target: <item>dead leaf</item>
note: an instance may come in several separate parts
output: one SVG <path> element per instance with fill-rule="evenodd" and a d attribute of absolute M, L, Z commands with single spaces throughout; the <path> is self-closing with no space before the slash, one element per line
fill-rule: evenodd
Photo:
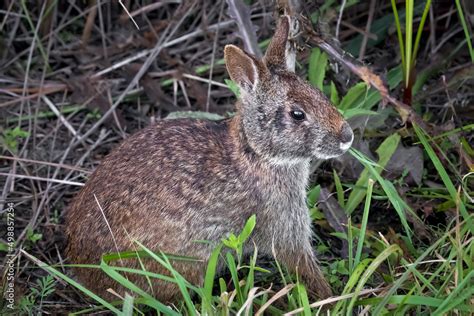
<path fill-rule="evenodd" d="M 330 226 L 337 232 L 346 234 L 347 232 L 348 218 L 346 214 L 335 198 L 332 196 L 327 188 L 321 188 L 321 189 L 318 201 L 318 206 L 323 212 Z M 342 256 L 348 257 L 348 244 L 347 240 L 343 240 L 343 246 L 340 252 Z"/>
<path fill-rule="evenodd" d="M 399 145 L 390 159 L 388 163 L 385 168 L 388 172 L 387 173 L 387 178 L 392 179 L 399 178 L 406 170 L 409 176 L 404 182 L 412 182 L 409 180 L 413 180 L 417 185 L 421 185 L 422 181 L 422 176 L 424 165 L 423 155 L 423 151 L 419 146 L 406 147 L 401 144 Z"/>
<path fill-rule="evenodd" d="M 405 242 L 401 237 L 400 239 L 400 235 L 394 231 L 392 227 L 389 227 L 385 237 L 390 244 L 395 244 L 399 245 L 402 250 L 402 255 L 403 253 L 404 258 L 411 262 L 414 261 L 414 260 L 410 254 L 409 248 Z"/>

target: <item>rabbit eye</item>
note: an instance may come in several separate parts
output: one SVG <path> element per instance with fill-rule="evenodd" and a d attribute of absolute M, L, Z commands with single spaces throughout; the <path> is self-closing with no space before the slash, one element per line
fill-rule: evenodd
<path fill-rule="evenodd" d="M 300 121 L 304 119 L 305 119 L 305 113 L 303 111 L 297 110 L 294 110 L 290 111 L 290 113 L 291 117 L 295 120 Z"/>

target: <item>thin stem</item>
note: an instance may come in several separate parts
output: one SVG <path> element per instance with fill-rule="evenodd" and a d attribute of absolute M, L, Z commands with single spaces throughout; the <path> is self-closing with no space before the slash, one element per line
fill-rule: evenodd
<path fill-rule="evenodd" d="M 465 20 L 463 11 L 459 0 L 455 0 L 456 5 L 457 9 L 464 32 L 466 37 L 467 43 L 468 46 L 471 59 L 471 60 L 474 64 L 474 52 L 471 40 L 471 36 L 469 33 L 468 27 Z"/>
<path fill-rule="evenodd" d="M 413 20 L 414 0 L 406 0 L 406 12 L 405 44 L 406 65 L 405 80 L 405 87 L 408 87 L 409 83 L 412 66 L 412 58 L 411 58 L 413 50 L 412 50 Z"/>
<path fill-rule="evenodd" d="M 425 22 L 431 6 L 431 0 L 427 0 L 424 11 L 419 25 L 415 42 L 414 47 L 412 58 L 412 64 L 414 64 L 416 59 L 417 54 L 419 47 L 419 43 L 421 39 L 421 35 L 424 27 Z"/>
<path fill-rule="evenodd" d="M 405 79 L 406 67 L 405 50 L 403 42 L 403 38 L 402 33 L 401 26 L 395 0 L 392 0 L 391 2 L 394 15 L 397 32 L 397 35 L 400 46 L 400 51 L 402 63 L 403 76 Z"/>

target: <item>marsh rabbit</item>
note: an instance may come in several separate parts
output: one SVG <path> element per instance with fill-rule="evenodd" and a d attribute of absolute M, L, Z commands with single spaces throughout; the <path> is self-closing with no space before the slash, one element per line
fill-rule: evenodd
<path fill-rule="evenodd" d="M 173 261 L 175 267 L 190 283 L 202 285 L 207 261 L 214 246 L 230 233 L 239 233 L 250 216 L 256 213 L 256 224 L 247 251 L 252 252 L 255 244 L 260 254 L 272 255 L 292 273 L 297 273 L 312 294 L 324 298 L 331 296 L 331 290 L 320 269 L 311 243 L 312 237 L 311 221 L 306 203 L 310 159 L 326 159 L 339 156 L 348 150 L 354 138 L 350 127 L 322 93 L 288 70 L 285 56 L 290 20 L 285 15 L 280 20 L 273 38 L 262 61 L 232 45 L 227 45 L 224 50 L 225 63 L 230 77 L 240 88 L 241 94 L 235 117 L 219 121 L 211 121 L 187 119 L 163 120 L 138 132 L 126 140 L 106 157 L 71 203 L 66 216 L 66 229 L 68 240 L 67 255 L 72 264 L 97 264 L 104 253 L 138 249 L 135 239 L 154 251 L 197 258 L 200 262 Z M 110 288 L 123 295 L 124 289 L 98 269 L 78 269 L 74 271 L 78 279 L 90 289 L 101 295 L 107 295 L 106 290 Z M 165 303 L 179 300 L 179 290 L 174 284 L 154 279 L 150 290 L 147 279 L 128 273 L 127 278 Z M 152 259 L 146 259 L 142 262 L 148 271 L 167 274 L 166 270 Z M 115 264 L 140 269 L 140 263 L 135 259 L 126 259 Z M 211 243 L 196 242 L 206 240 Z"/>

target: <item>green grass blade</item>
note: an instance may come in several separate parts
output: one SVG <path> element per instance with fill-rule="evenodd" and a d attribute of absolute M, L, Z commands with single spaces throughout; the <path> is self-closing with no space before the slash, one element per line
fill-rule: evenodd
<path fill-rule="evenodd" d="M 105 300 L 96 294 L 74 280 L 56 269 L 44 263 L 40 260 L 30 254 L 26 254 L 27 257 L 31 257 L 34 262 L 41 268 L 53 275 L 63 280 L 69 284 L 73 286 L 85 294 L 89 297 L 97 302 L 117 315 L 121 315 L 121 311 Z"/>
<path fill-rule="evenodd" d="M 367 167 L 366 167 L 361 174 L 352 191 L 349 196 L 345 209 L 348 214 L 352 214 L 352 213 L 358 206 L 362 201 L 366 194 L 366 189 L 365 185 L 368 183 L 369 171 Z M 394 153 L 400 141 L 400 136 L 396 133 L 395 133 L 385 139 L 376 151 L 379 156 L 378 167 L 374 168 L 379 174 L 386 165 Z"/>
<path fill-rule="evenodd" d="M 330 86 L 330 99 L 333 105 L 334 105 L 337 107 L 338 107 L 340 100 L 338 92 L 335 85 L 333 81 L 331 81 Z"/>
<path fill-rule="evenodd" d="M 133 315 L 134 303 L 134 298 L 127 293 L 126 292 L 125 296 L 122 309 L 122 315 L 127 316 L 131 316 Z"/>
<path fill-rule="evenodd" d="M 102 259 L 107 263 L 109 263 L 112 261 L 129 259 L 148 258 L 153 257 L 149 255 L 149 252 L 140 250 L 132 251 L 128 251 L 109 253 L 102 255 Z M 199 262 L 200 260 L 196 258 L 185 256 L 179 256 L 167 253 L 163 253 L 163 255 L 172 260 L 180 261 Z M 162 255 L 158 254 L 154 253 L 154 255 Z"/>
<path fill-rule="evenodd" d="M 132 282 L 119 273 L 113 266 L 109 266 L 103 259 L 100 264 L 101 269 L 110 277 L 123 286 L 145 298 L 150 299 L 149 303 L 153 303 L 150 306 L 167 315 L 171 315 L 175 316 L 180 315 L 173 311 L 168 307 L 160 302 L 156 300 L 149 294 Z"/>
<path fill-rule="evenodd" d="M 361 275 L 366 269 L 368 265 L 372 262 L 372 259 L 364 259 L 356 266 L 355 267 L 350 276 L 347 282 L 341 295 L 344 295 L 350 293 L 354 287 L 355 287 L 359 280 Z M 332 315 L 341 315 L 343 309 L 347 309 L 347 306 L 344 306 L 349 302 L 346 300 L 340 300 L 336 305 L 332 311 Z"/>
<path fill-rule="evenodd" d="M 312 316 L 309 300 L 308 296 L 307 291 L 303 285 L 299 283 L 298 283 L 296 287 L 296 291 L 297 291 L 300 304 L 303 308 L 303 315 L 308 316 Z"/>
<path fill-rule="evenodd" d="M 405 4 L 406 4 L 405 37 L 405 50 L 406 62 L 405 83 L 405 87 L 409 87 L 408 86 L 410 79 L 410 75 L 413 67 L 412 62 L 412 57 L 413 49 L 412 51 L 413 39 L 413 22 L 414 4 L 414 0 L 406 0 Z"/>
<path fill-rule="evenodd" d="M 347 247 L 348 249 L 347 264 L 349 267 L 349 273 L 353 271 L 354 269 L 354 237 L 352 233 L 354 229 L 354 227 L 352 227 L 352 217 L 348 216 L 347 223 Z"/>
<path fill-rule="evenodd" d="M 348 316 L 352 316 L 352 311 L 358 297 L 358 295 L 370 277 L 382 263 L 384 261 L 391 255 L 398 252 L 402 252 L 401 248 L 397 244 L 391 245 L 380 253 L 371 263 L 367 268 L 361 277 L 354 292 L 356 294 L 352 298 L 349 304 L 346 314 Z"/>
<path fill-rule="evenodd" d="M 450 310 L 454 308 L 463 301 L 472 299 L 474 292 L 474 288 L 472 280 L 474 276 L 474 270 L 471 270 L 469 274 L 460 282 L 446 298 L 441 305 L 436 309 L 432 315 L 436 316 L 439 315 L 444 315 Z M 458 299 L 455 298 L 459 295 Z M 465 291 L 463 292 L 460 294 L 461 291 Z"/>
<path fill-rule="evenodd" d="M 428 141 L 426 132 L 418 126 L 414 124 L 413 126 L 416 133 L 425 150 L 436 169 L 441 178 L 453 201 L 459 201 L 459 208 L 460 212 L 467 224 L 470 229 L 471 233 L 474 233 L 474 228 L 471 217 L 470 217 L 464 204 L 461 200 L 458 199 L 458 194 L 456 189 L 448 174 L 431 146 Z"/>
<path fill-rule="evenodd" d="M 396 5 L 396 0 L 391 0 L 392 7 L 394 14 L 395 22 L 400 49 L 401 58 L 402 62 L 403 78 L 407 77 L 406 76 L 405 73 L 407 68 L 405 52 L 404 43 L 401 26 L 397 8 Z"/>
<path fill-rule="evenodd" d="M 209 259 L 206 272 L 204 281 L 203 298 L 205 298 L 203 305 L 205 311 L 211 312 L 212 292 L 214 284 L 214 279 L 216 274 L 219 257 L 223 246 L 221 242 L 213 251 Z"/>
<path fill-rule="evenodd" d="M 256 224 L 256 215 L 254 214 L 248 218 L 244 227 L 239 235 L 240 239 L 241 239 L 242 243 L 246 241 L 250 236 L 254 229 Z"/>
<path fill-rule="evenodd" d="M 196 309 L 191 299 L 190 295 L 188 291 L 188 283 L 172 266 L 168 258 L 164 253 L 160 253 L 161 256 L 159 256 L 139 242 L 136 241 L 140 246 L 144 250 L 155 260 L 157 261 L 170 272 L 173 277 L 176 281 L 184 300 L 186 306 L 188 310 L 189 315 L 196 315 Z"/>
<path fill-rule="evenodd" d="M 354 261 L 354 266 L 358 265 L 361 257 L 364 243 L 368 220 L 369 213 L 371 202 L 374 180 L 370 178 L 369 177 L 368 182 L 366 198 L 363 215 L 361 225 L 360 233 L 359 235 L 357 247 L 356 254 Z"/>
<path fill-rule="evenodd" d="M 310 208 L 314 207 L 319 197 L 321 188 L 320 185 L 317 185 L 311 189 L 307 194 L 307 203 L 309 208 Z"/>
<path fill-rule="evenodd" d="M 402 285 L 417 268 L 420 264 L 425 258 L 442 244 L 445 242 L 451 232 L 447 231 L 444 235 L 440 236 L 437 240 L 420 255 L 417 258 L 414 262 L 408 265 L 405 265 L 406 271 L 402 273 L 400 277 L 393 283 L 388 291 L 382 299 L 378 304 L 374 306 L 372 313 L 374 315 L 379 315 L 383 313 L 383 311 L 391 298 Z"/>
<path fill-rule="evenodd" d="M 336 171 L 336 170 L 333 169 L 333 173 L 334 181 L 336 187 L 337 197 L 338 202 L 343 209 L 345 204 L 344 197 L 344 191 L 339 177 Z"/>
<path fill-rule="evenodd" d="M 250 263 L 249 269 L 247 273 L 246 284 L 245 282 L 244 292 L 245 296 L 248 296 L 249 291 L 254 287 L 254 280 L 255 268 L 257 260 L 257 256 L 258 252 L 256 247 L 254 250 L 254 253 L 251 260 L 251 265 Z"/>
<path fill-rule="evenodd" d="M 353 248 L 354 248 L 353 228 L 352 224 L 352 220 L 351 216 L 348 216 L 347 226 L 347 231 L 348 251 L 348 265 L 349 269 L 348 269 L 350 273 L 352 272 L 355 266 L 354 264 L 354 260 L 353 256 L 354 252 Z"/>
<path fill-rule="evenodd" d="M 240 286 L 237 268 L 233 255 L 229 252 L 226 253 L 226 257 L 227 267 L 228 267 L 231 274 L 231 277 L 234 284 L 235 290 L 237 293 L 237 298 L 239 305 L 242 305 L 245 301 L 243 297 L 242 291 Z"/>
<path fill-rule="evenodd" d="M 469 30 L 464 17 L 464 13 L 461 5 L 460 0 L 455 0 L 456 6 L 460 20 L 462 26 L 464 31 L 469 51 L 471 59 L 471 63 L 472 61 L 474 64 L 474 52 L 471 40 L 471 36 L 469 32 Z"/>
<path fill-rule="evenodd" d="M 411 237 L 412 233 L 410 226 L 408 224 L 406 216 L 405 211 L 406 210 L 411 213 L 412 220 L 421 221 L 417 215 L 407 204 L 400 196 L 392 182 L 384 179 L 380 174 L 378 170 L 374 167 L 372 163 L 367 163 L 368 158 L 360 158 L 365 156 L 356 150 L 351 148 L 350 153 L 360 161 L 367 168 L 370 173 L 377 181 L 382 187 L 392 205 L 396 211 L 405 230 L 410 243 L 411 245 L 412 241 Z"/>
<path fill-rule="evenodd" d="M 118 272 L 125 272 L 125 273 L 141 275 L 146 276 L 157 279 L 167 282 L 174 283 L 176 283 L 176 280 L 172 277 L 163 275 L 148 271 L 146 271 L 139 269 L 129 268 L 125 267 L 113 266 L 113 269 Z M 196 290 L 198 289 L 194 287 L 190 287 L 191 289 Z"/>
<path fill-rule="evenodd" d="M 417 32 L 417 33 L 413 50 L 413 53 L 411 63 L 415 65 L 415 63 L 420 41 L 424 26 L 429 10 L 431 6 L 431 0 L 427 0 L 422 16 Z"/>
<path fill-rule="evenodd" d="M 443 300 L 437 298 L 425 296 L 414 295 L 410 296 L 402 295 L 393 295 L 387 300 L 388 304 L 398 305 L 401 304 L 434 307 L 438 307 L 442 304 Z M 380 297 L 369 298 L 360 300 L 361 301 L 356 302 L 356 305 L 376 305 L 383 299 Z M 473 310 L 469 306 L 465 305 L 455 307 L 462 312 L 468 312 Z"/>
<path fill-rule="evenodd" d="M 188 311 L 188 315 L 193 315 L 193 316 L 197 315 L 195 306 L 191 299 L 188 289 L 187 283 L 188 283 L 171 265 L 171 264 L 169 260 L 165 255 L 164 259 L 166 263 L 166 266 L 176 280 L 186 305 Z"/>
<path fill-rule="evenodd" d="M 36 42 L 41 55 L 44 61 L 46 69 L 49 71 L 51 70 L 51 67 L 48 62 L 48 55 L 45 50 L 40 38 L 39 39 L 37 27 L 33 24 L 26 0 L 22 0 L 21 2 L 21 6 L 24 12 L 24 16 L 25 16 L 31 29 L 33 36 L 33 37 Z M 29 67 L 31 65 L 28 65 L 28 69 Z M 46 11 L 48 11 L 48 7 Z M 40 23 L 39 21 L 38 24 Z"/>

